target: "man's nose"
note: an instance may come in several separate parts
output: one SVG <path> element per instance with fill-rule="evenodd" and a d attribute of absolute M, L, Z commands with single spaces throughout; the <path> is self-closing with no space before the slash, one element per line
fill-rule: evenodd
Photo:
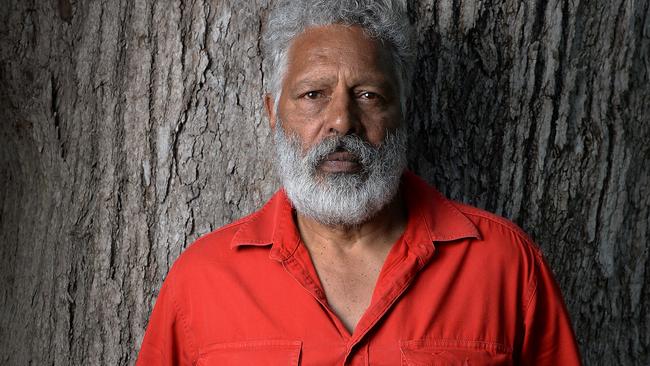
<path fill-rule="evenodd" d="M 359 122 L 354 101 L 351 95 L 346 92 L 340 92 L 333 95 L 329 105 L 329 111 L 327 121 L 327 131 L 328 135 L 338 135 L 342 136 L 350 134 L 359 134 Z"/>

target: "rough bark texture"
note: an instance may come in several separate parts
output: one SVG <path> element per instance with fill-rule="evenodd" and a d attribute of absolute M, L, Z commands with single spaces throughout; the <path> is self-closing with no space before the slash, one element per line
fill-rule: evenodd
<path fill-rule="evenodd" d="M 261 108 L 263 73 L 258 37 L 268 4 L 266 0 L 234 1 L 222 0 L 42 1 L 6 0 L 0 11 L 0 262 L 0 365 L 121 365 L 134 363 L 155 295 L 172 261 L 197 237 L 259 207 L 277 187 L 269 156 L 271 138 Z M 408 5 L 419 36 L 419 58 L 411 118 L 411 167 L 451 197 L 485 208 L 515 220 L 540 244 L 564 292 L 586 365 L 650 365 L 650 299 L 648 253 L 650 234 L 650 12 L 649 0 L 567 1 L 461 0 L 422 0 Z"/>

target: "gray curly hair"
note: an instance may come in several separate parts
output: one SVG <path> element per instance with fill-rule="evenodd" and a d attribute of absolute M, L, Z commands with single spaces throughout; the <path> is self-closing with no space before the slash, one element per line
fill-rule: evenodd
<path fill-rule="evenodd" d="M 334 24 L 359 25 L 367 35 L 378 40 L 387 46 L 394 62 L 394 66 L 398 80 L 402 113 L 405 113 L 407 101 L 411 91 L 411 82 L 414 59 L 414 36 L 406 12 L 406 0 L 278 0 L 269 15 L 265 30 L 262 36 L 265 66 L 271 77 L 265 89 L 274 96 L 276 109 L 281 94 L 282 84 L 287 67 L 288 50 L 293 39 L 310 27 Z"/>

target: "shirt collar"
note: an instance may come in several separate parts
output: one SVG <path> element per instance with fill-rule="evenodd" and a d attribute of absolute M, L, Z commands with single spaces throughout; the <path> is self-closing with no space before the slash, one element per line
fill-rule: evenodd
<path fill-rule="evenodd" d="M 406 171 L 403 176 L 402 193 L 406 200 L 409 214 L 407 226 L 404 237 L 408 243 L 423 242 L 447 242 L 467 238 L 481 238 L 478 230 L 471 220 L 464 215 L 456 206 L 433 187 L 410 171 Z"/>
<path fill-rule="evenodd" d="M 280 189 L 262 208 L 251 216 L 240 228 L 235 234 L 231 242 L 231 248 L 237 248 L 241 246 L 265 246 L 272 245 L 270 257 L 279 260 L 283 260 L 289 258 L 297 248 L 300 242 L 300 237 L 296 226 L 294 222 L 294 211 L 284 189 Z"/>
<path fill-rule="evenodd" d="M 401 193 L 406 200 L 409 216 L 404 236 L 404 240 L 410 245 L 415 244 L 453 241 L 464 238 L 481 238 L 477 228 L 454 204 L 412 172 L 406 171 L 402 178 Z M 243 246 L 272 246 L 269 256 L 277 260 L 286 260 L 294 253 L 300 243 L 300 237 L 294 221 L 294 214 L 292 206 L 284 190 L 281 189 L 258 211 L 245 221 L 234 236 L 231 242 L 231 248 L 237 248 Z"/>

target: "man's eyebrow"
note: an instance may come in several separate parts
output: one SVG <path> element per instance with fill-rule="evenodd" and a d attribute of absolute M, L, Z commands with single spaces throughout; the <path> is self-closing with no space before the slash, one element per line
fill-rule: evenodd
<path fill-rule="evenodd" d="M 334 82 L 335 78 L 331 77 L 319 76 L 312 77 L 310 76 L 306 76 L 295 83 L 295 88 L 300 88 L 308 86 L 321 85 L 330 84 Z"/>
<path fill-rule="evenodd" d="M 300 89 L 306 87 L 311 87 L 331 84 L 336 82 L 336 77 L 318 76 L 307 76 L 298 80 L 294 85 L 294 89 Z M 388 78 L 384 77 L 385 76 L 379 77 L 375 75 L 362 75 L 359 79 L 359 85 L 372 84 L 382 88 L 390 88 L 392 85 Z"/>

